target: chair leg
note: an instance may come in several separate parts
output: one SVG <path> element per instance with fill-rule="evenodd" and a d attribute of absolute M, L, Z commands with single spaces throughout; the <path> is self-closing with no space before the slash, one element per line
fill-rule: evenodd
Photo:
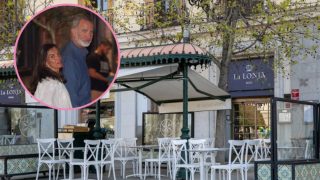
<path fill-rule="evenodd" d="M 41 165 L 42 164 L 38 163 L 37 172 L 36 176 L 36 180 L 38 180 L 39 176 L 40 169 Z"/>
<path fill-rule="evenodd" d="M 145 166 L 144 170 L 145 168 L 144 175 L 144 180 L 146 179 L 147 171 L 148 166 L 148 162 L 145 162 Z"/>
<path fill-rule="evenodd" d="M 125 167 L 126 163 L 124 161 L 122 164 L 122 174 L 123 180 L 125 177 Z"/>
<path fill-rule="evenodd" d="M 96 172 L 97 180 L 100 180 L 100 169 L 98 165 L 94 165 L 96 170 Z M 103 172 L 103 170 L 101 170 L 101 175 Z M 88 169 L 89 169 L 89 168 L 88 167 Z"/>
<path fill-rule="evenodd" d="M 49 169 L 49 180 L 51 180 L 51 175 L 52 171 L 51 173 L 52 169 L 52 166 L 50 165 L 48 165 Z"/>
<path fill-rule="evenodd" d="M 84 179 L 85 178 L 84 173 L 85 175 L 84 170 L 85 170 L 83 166 L 80 166 L 81 170 L 81 179 Z"/>
<path fill-rule="evenodd" d="M 64 179 L 66 179 L 66 163 L 64 163 L 63 166 L 64 175 Z"/>
<path fill-rule="evenodd" d="M 112 165 L 113 173 L 114 180 L 116 180 L 115 172 L 115 168 L 113 163 Z"/>
<path fill-rule="evenodd" d="M 189 169 L 185 168 L 185 174 L 186 172 L 185 176 L 186 174 L 186 180 L 190 179 L 188 177 L 188 170 Z"/>
<path fill-rule="evenodd" d="M 111 173 L 111 169 L 114 165 L 114 162 L 113 164 L 110 164 L 108 172 L 108 176 L 109 178 Z"/>
<path fill-rule="evenodd" d="M 232 171 L 228 171 L 228 180 L 231 180 L 231 175 Z"/>
<path fill-rule="evenodd" d="M 103 169 L 104 165 L 102 163 L 100 166 L 100 180 L 103 180 Z"/>
<path fill-rule="evenodd" d="M 161 162 L 158 162 L 158 180 L 161 180 Z"/>
<path fill-rule="evenodd" d="M 88 175 L 89 167 L 85 166 L 84 167 L 84 180 L 88 180 Z"/>
<path fill-rule="evenodd" d="M 53 180 L 55 180 L 55 164 L 52 165 L 53 169 L 53 173 L 52 171 L 53 176 Z"/>
<path fill-rule="evenodd" d="M 241 173 L 241 178 L 242 180 L 247 180 L 247 171 L 248 169 L 245 170 L 245 172 L 243 172 L 244 170 L 243 169 L 240 170 L 240 173 Z M 246 174 L 244 175 L 244 173 Z M 244 177 L 245 176 L 245 177 Z"/>
<path fill-rule="evenodd" d="M 176 180 L 176 169 L 173 169 L 173 175 L 172 179 L 175 180 Z"/>
<path fill-rule="evenodd" d="M 169 161 L 168 163 L 169 169 L 169 173 L 171 179 L 172 177 L 172 170 L 171 161 Z"/>
<path fill-rule="evenodd" d="M 248 178 L 248 170 L 249 169 L 245 168 L 244 175 L 244 179 L 247 180 Z"/>

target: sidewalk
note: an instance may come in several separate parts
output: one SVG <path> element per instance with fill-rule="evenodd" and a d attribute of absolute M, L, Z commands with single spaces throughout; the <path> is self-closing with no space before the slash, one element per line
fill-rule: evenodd
<path fill-rule="evenodd" d="M 12 180 L 23 180 L 21 179 L 28 180 L 34 180 L 36 176 L 36 174 L 30 174 L 32 175 L 17 176 L 12 178 Z M 248 173 L 248 180 L 254 180 L 254 174 L 253 169 L 250 169 Z M 116 179 L 119 180 L 126 180 L 121 177 L 120 176 L 120 171 L 118 170 L 116 170 Z M 108 180 L 113 180 L 113 177 L 111 173 L 110 178 L 108 178 L 108 173 L 104 173 L 104 175 L 103 179 Z M 48 177 L 43 177 L 43 174 L 40 174 L 40 176 L 39 180 L 48 180 Z M 96 175 L 92 173 L 90 173 L 89 178 L 92 179 L 96 179 Z M 125 179 L 128 180 L 137 180 L 140 178 L 134 177 L 129 177 Z M 233 172 L 232 179 L 232 180 L 236 180 L 237 178 L 237 176 L 235 172 Z M 132 174 L 132 170 L 131 172 L 129 166 L 126 172 L 127 175 Z M 195 176 L 195 180 L 199 180 L 200 179 L 199 174 L 200 173 L 196 173 Z M 169 179 L 171 178 L 163 176 L 165 177 L 161 177 L 161 180 L 171 180 Z M 77 174 L 76 173 L 75 178 L 81 178 L 81 174 Z M 151 177 L 147 177 L 148 180 L 156 179 L 158 178 Z M 163 169 L 162 172 L 163 175 L 165 175 L 167 170 Z M 63 174 L 60 178 L 61 179 L 63 178 Z M 241 179 L 240 175 L 239 178 L 240 179 Z M 215 179 L 219 179 L 218 177 Z M 217 172 L 216 174 L 218 174 Z M 210 178 L 208 179 L 210 180 Z M 61 171 L 60 172 L 61 174 Z"/>

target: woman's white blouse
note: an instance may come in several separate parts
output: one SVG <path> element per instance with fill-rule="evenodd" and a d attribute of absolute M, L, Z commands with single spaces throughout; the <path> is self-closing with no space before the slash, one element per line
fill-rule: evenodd
<path fill-rule="evenodd" d="M 69 94 L 65 86 L 61 81 L 55 80 L 51 78 L 47 78 L 42 80 L 42 81 L 38 83 L 34 96 L 43 102 L 50 106 L 52 106 L 56 108 L 72 108 L 72 106 Z"/>

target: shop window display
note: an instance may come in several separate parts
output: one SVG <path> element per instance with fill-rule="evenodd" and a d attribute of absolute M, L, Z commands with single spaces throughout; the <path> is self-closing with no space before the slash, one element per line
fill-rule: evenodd
<path fill-rule="evenodd" d="M 57 124 L 57 111 L 55 110 L 40 106 L 6 105 L 1 105 L 0 110 L 0 177 L 10 177 L 16 175 L 34 173 L 37 171 L 38 154 L 37 141 L 38 138 L 55 138 L 57 134 L 56 130 Z M 47 171 L 47 167 L 42 166 L 41 170 L 42 172 Z"/>
<path fill-rule="evenodd" d="M 110 93 L 109 97 L 108 98 L 104 98 L 100 100 L 100 122 L 101 128 L 103 128 L 105 129 L 107 138 L 113 138 L 114 136 L 115 117 L 114 110 L 114 93 Z M 81 116 L 80 121 L 79 123 L 85 126 L 86 126 L 87 121 L 90 119 L 96 119 L 96 107 L 94 103 L 93 105 L 88 107 L 81 110 Z"/>
<path fill-rule="evenodd" d="M 270 133 L 266 132 L 270 130 L 271 109 L 270 104 L 267 100 L 263 99 L 255 99 L 254 101 L 250 100 L 238 100 L 233 103 L 233 138 L 241 140 L 244 139 L 269 138 Z"/>
<path fill-rule="evenodd" d="M 41 138 L 51 138 L 55 137 L 55 115 L 54 110 L 48 108 L 36 107 L 0 107 L 0 122 L 2 126 L 0 126 L 0 146 L 23 145 L 29 145 L 36 144 L 36 139 Z"/>

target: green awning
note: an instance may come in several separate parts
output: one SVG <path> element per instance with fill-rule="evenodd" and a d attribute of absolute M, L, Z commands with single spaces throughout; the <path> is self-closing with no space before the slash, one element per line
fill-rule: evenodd
<path fill-rule="evenodd" d="M 0 76 L 12 76 L 17 74 L 15 74 L 14 65 L 14 61 L 12 60 L 0 60 Z"/>
<path fill-rule="evenodd" d="M 191 65 L 198 65 L 196 64 L 204 65 L 209 63 L 215 60 L 211 55 L 201 48 L 195 45 L 187 43 L 180 43 L 178 44 L 160 45 L 158 46 L 144 47 L 125 49 L 121 50 L 121 67 L 135 67 L 144 66 L 157 65 L 172 64 L 179 63 L 187 61 Z"/>

